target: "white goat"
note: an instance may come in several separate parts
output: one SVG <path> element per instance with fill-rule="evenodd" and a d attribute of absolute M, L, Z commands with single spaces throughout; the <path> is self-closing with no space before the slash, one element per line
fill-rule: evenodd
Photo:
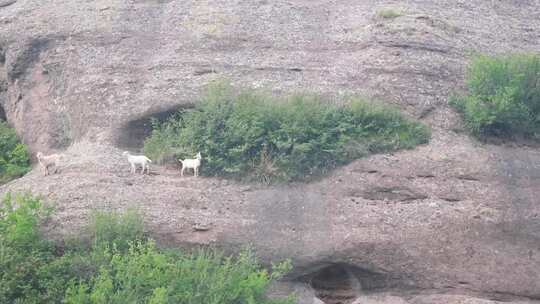
<path fill-rule="evenodd" d="M 60 155 L 57 154 L 45 155 L 41 152 L 37 152 L 36 156 L 38 160 L 39 163 L 44 170 L 45 176 L 49 175 L 49 167 L 55 166 L 54 167 L 54 172 L 52 173 L 57 173 L 60 160 Z"/>
<path fill-rule="evenodd" d="M 150 167 L 149 163 L 153 162 L 150 159 L 143 155 L 131 155 L 128 151 L 124 151 L 126 152 L 123 152 L 123 156 L 127 156 L 127 159 L 131 166 L 131 173 L 136 173 L 136 166 L 140 164 L 142 168 L 141 173 L 143 175 L 146 168 L 147 174 L 149 174 Z"/>
<path fill-rule="evenodd" d="M 201 164 L 201 161 L 202 157 L 200 152 L 197 154 L 195 159 L 183 159 L 185 160 L 178 159 L 178 161 L 183 164 L 182 165 L 181 176 L 185 175 L 184 174 L 184 170 L 190 168 L 194 170 L 194 175 L 195 177 L 199 176 L 199 168 Z"/>

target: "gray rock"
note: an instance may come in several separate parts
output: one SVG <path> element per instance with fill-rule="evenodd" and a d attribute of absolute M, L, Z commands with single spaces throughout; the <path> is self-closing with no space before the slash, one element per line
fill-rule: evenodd
<path fill-rule="evenodd" d="M 145 221 L 158 241 L 171 245 L 213 244 L 228 249 L 251 242 L 265 262 L 291 257 L 295 267 L 288 280 L 295 283 L 321 274 L 324 269 L 338 265 L 354 275 L 337 280 L 363 294 L 387 292 L 412 303 L 481 303 L 482 299 L 513 301 L 540 299 L 540 207 L 536 190 L 540 188 L 540 153 L 533 147 L 480 144 L 460 131 L 460 117 L 447 106 L 447 96 L 464 87 L 463 77 L 471 52 L 491 53 L 540 50 L 540 3 L 536 1 L 405 1 L 209 1 L 181 0 L 156 1 L 60 0 L 44 4 L 35 0 L 0 1 L 0 102 L 6 117 L 33 151 L 63 150 L 70 160 L 60 174 L 44 178 L 37 171 L 0 188 L 1 192 L 30 189 L 57 202 L 59 210 L 48 229 L 49 236 L 58 238 L 83 224 L 92 208 L 122 209 L 137 205 L 144 211 Z M 215 187 L 216 179 L 179 178 L 177 170 L 157 167 L 154 176 L 131 176 L 119 148 L 140 149 L 151 117 L 165 117 L 176 109 L 193 106 L 209 82 L 225 77 L 238 87 L 266 87 L 276 95 L 307 90 L 330 96 L 360 94 L 389 102 L 433 127 L 433 140 L 427 145 L 393 154 L 371 156 L 341 168 L 317 183 L 264 188 L 230 184 Z M 409 290 L 425 291 L 435 294 L 463 294 L 465 298 L 410 298 Z M 211 219 L 213 228 L 203 233 L 192 230 L 191 224 L 202 218 Z M 378 10 L 391 7 L 404 13 L 390 20 L 377 17 Z"/>

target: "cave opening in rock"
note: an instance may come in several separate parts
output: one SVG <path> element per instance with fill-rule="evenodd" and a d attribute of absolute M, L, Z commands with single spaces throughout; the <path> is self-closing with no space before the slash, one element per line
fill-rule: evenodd
<path fill-rule="evenodd" d="M 125 123 L 120 128 L 116 141 L 116 145 L 120 148 L 138 151 L 142 150 L 146 138 L 152 134 L 152 121 L 156 120 L 159 122 L 163 122 L 179 111 L 180 107 L 174 107 L 169 109 L 155 112 L 136 118 Z"/>
<path fill-rule="evenodd" d="M 315 267 L 309 274 L 301 276 L 300 281 L 308 283 L 315 293 L 315 296 L 326 304 L 351 304 L 362 294 L 368 292 L 378 292 L 395 285 L 394 279 L 383 273 L 349 264 L 345 263 L 334 263 Z"/>
<path fill-rule="evenodd" d="M 310 285 L 314 290 L 316 296 L 326 304 L 348 304 L 353 303 L 358 296 L 361 288 L 359 282 L 348 265 L 340 264 L 335 264 L 322 269 L 311 276 L 310 281 Z"/>

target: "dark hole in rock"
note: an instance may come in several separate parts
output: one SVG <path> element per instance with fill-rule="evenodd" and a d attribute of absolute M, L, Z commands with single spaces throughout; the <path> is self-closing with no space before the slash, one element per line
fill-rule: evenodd
<path fill-rule="evenodd" d="M 300 281 L 308 283 L 314 291 L 316 297 L 327 304 L 352 304 L 362 293 L 371 292 L 379 292 L 389 288 L 398 286 L 402 280 L 398 277 L 393 278 L 387 274 L 380 273 L 375 271 L 344 263 L 336 263 L 332 264 L 326 264 L 310 267 L 312 271 L 305 269 L 301 272 L 306 274 L 296 278 Z"/>
<path fill-rule="evenodd" d="M 355 301 L 359 294 L 361 288 L 360 283 L 353 272 L 348 265 L 337 264 L 322 269 L 317 272 L 311 277 L 310 282 L 311 287 L 314 289 L 316 296 L 326 304 L 349 304 Z"/>
<path fill-rule="evenodd" d="M 116 140 L 116 145 L 120 148 L 138 151 L 142 150 L 146 138 L 152 134 L 152 121 L 155 119 L 160 122 L 164 122 L 165 121 L 180 110 L 180 107 L 175 107 L 165 110 L 151 113 L 127 122 L 121 127 Z"/>

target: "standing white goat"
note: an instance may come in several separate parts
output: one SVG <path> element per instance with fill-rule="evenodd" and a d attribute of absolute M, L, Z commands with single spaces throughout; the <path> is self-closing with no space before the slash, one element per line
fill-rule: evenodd
<path fill-rule="evenodd" d="M 44 170 L 45 176 L 49 175 L 49 167 L 50 167 L 54 166 L 54 170 L 53 174 L 58 172 L 58 167 L 60 160 L 60 155 L 57 154 L 45 155 L 41 152 L 37 152 L 36 156 L 38 160 L 39 163 Z"/>
<path fill-rule="evenodd" d="M 182 165 L 181 176 L 185 175 L 184 174 L 184 170 L 190 168 L 194 170 L 194 175 L 195 177 L 199 176 L 199 168 L 201 164 L 201 161 L 202 157 L 200 152 L 197 154 L 195 159 L 183 159 L 185 160 L 178 159 L 178 161 L 183 164 Z"/>
<path fill-rule="evenodd" d="M 153 162 L 150 159 L 143 155 L 131 155 L 128 151 L 124 151 L 122 156 L 127 156 L 127 159 L 131 166 L 131 173 L 136 173 L 136 166 L 139 165 L 142 167 L 141 174 L 144 174 L 145 169 L 147 170 L 147 174 L 149 174 L 150 167 L 149 163 Z"/>

